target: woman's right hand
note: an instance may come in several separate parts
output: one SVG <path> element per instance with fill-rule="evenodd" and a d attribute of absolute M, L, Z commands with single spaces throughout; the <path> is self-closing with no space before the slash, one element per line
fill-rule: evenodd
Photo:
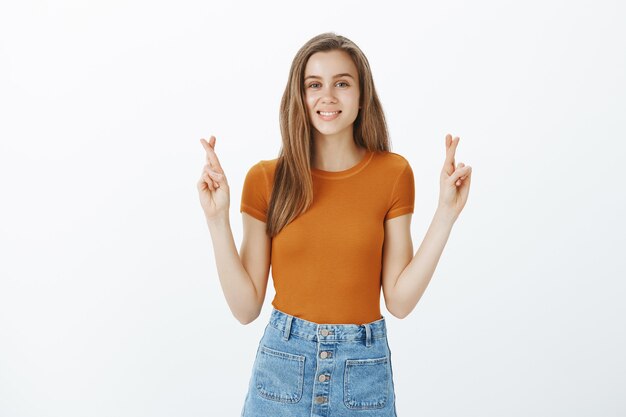
<path fill-rule="evenodd" d="M 197 185 L 201 204 L 207 219 L 215 218 L 221 216 L 228 216 L 230 197 L 229 186 L 224 172 L 220 164 L 214 149 L 215 143 L 215 137 L 211 136 L 208 143 L 205 139 L 199 139 L 206 152 L 206 163 L 203 169 L 201 177 Z"/>

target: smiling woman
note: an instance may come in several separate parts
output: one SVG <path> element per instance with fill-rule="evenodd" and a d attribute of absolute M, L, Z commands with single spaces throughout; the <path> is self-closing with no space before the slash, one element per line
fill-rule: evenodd
<path fill-rule="evenodd" d="M 345 147 L 348 152 L 359 156 L 352 135 L 353 125 L 359 113 L 360 86 L 358 80 L 358 71 L 355 64 L 348 53 L 341 50 L 331 50 L 324 52 L 317 52 L 310 57 L 305 68 L 305 99 L 310 120 L 314 128 L 314 136 L 313 141 L 318 152 L 314 152 L 315 156 L 324 151 L 336 154 L 339 146 Z M 318 165 L 321 161 L 316 160 L 314 156 L 314 164 Z M 330 160 L 322 157 L 321 160 Z"/>
<path fill-rule="evenodd" d="M 445 188 L 434 223 L 422 245 L 424 256 L 414 258 L 410 229 L 415 197 L 413 171 L 407 159 L 390 150 L 385 119 L 366 56 L 351 40 L 333 33 L 324 33 L 307 41 L 295 55 L 280 106 L 282 145 L 278 158 L 259 161 L 248 170 L 243 185 L 240 208 L 245 229 L 240 254 L 235 251 L 228 221 L 229 187 L 215 152 L 215 138 L 202 142 L 207 152 L 207 166 L 198 187 L 212 237 L 221 285 L 231 310 L 244 325 L 258 318 L 263 306 L 271 267 L 275 291 L 270 317 L 258 346 L 241 416 L 248 417 L 323 415 L 333 417 L 368 416 L 373 417 L 397 417 L 391 355 L 387 337 L 386 317 L 380 311 L 381 289 L 389 312 L 400 319 L 408 315 L 426 287 L 453 222 L 464 202 L 455 191 L 457 180 L 466 196 L 470 173 L 467 169 L 454 169 L 454 150 L 458 141 L 446 138 L 447 157 L 441 179 Z"/>

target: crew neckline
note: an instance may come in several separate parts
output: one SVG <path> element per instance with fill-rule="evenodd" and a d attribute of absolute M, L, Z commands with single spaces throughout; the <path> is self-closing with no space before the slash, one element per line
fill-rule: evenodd
<path fill-rule="evenodd" d="M 368 165 L 374 155 L 374 151 L 367 150 L 366 154 L 363 157 L 357 164 L 347 169 L 339 171 L 327 171 L 315 168 L 311 168 L 312 175 L 319 177 L 331 179 L 339 179 L 349 177 L 359 172 Z"/>

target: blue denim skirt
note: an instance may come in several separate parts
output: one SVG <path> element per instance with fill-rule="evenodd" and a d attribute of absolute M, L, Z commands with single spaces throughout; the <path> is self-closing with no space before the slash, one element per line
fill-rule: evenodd
<path fill-rule="evenodd" d="M 397 417 L 390 349 L 388 345 L 385 318 L 361 325 L 351 324 L 320 324 L 302 319 L 272 308 L 271 316 L 258 347 L 241 417 Z"/>

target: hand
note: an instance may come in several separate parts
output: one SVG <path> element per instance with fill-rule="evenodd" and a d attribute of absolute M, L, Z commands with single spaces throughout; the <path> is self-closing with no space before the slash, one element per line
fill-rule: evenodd
<path fill-rule="evenodd" d="M 469 191 L 471 180 L 471 166 L 466 166 L 462 163 L 455 165 L 454 156 L 460 137 L 455 137 L 454 141 L 449 133 L 445 138 L 446 142 L 446 158 L 441 172 L 440 181 L 440 190 L 439 205 L 438 209 L 450 213 L 455 220 L 459 215 L 466 203 Z"/>
<path fill-rule="evenodd" d="M 216 137 L 211 136 L 208 143 L 205 139 L 199 139 L 206 152 L 206 163 L 203 169 L 201 177 L 197 185 L 201 204 L 207 218 L 214 218 L 220 215 L 228 216 L 230 198 L 228 182 L 214 150 Z"/>

